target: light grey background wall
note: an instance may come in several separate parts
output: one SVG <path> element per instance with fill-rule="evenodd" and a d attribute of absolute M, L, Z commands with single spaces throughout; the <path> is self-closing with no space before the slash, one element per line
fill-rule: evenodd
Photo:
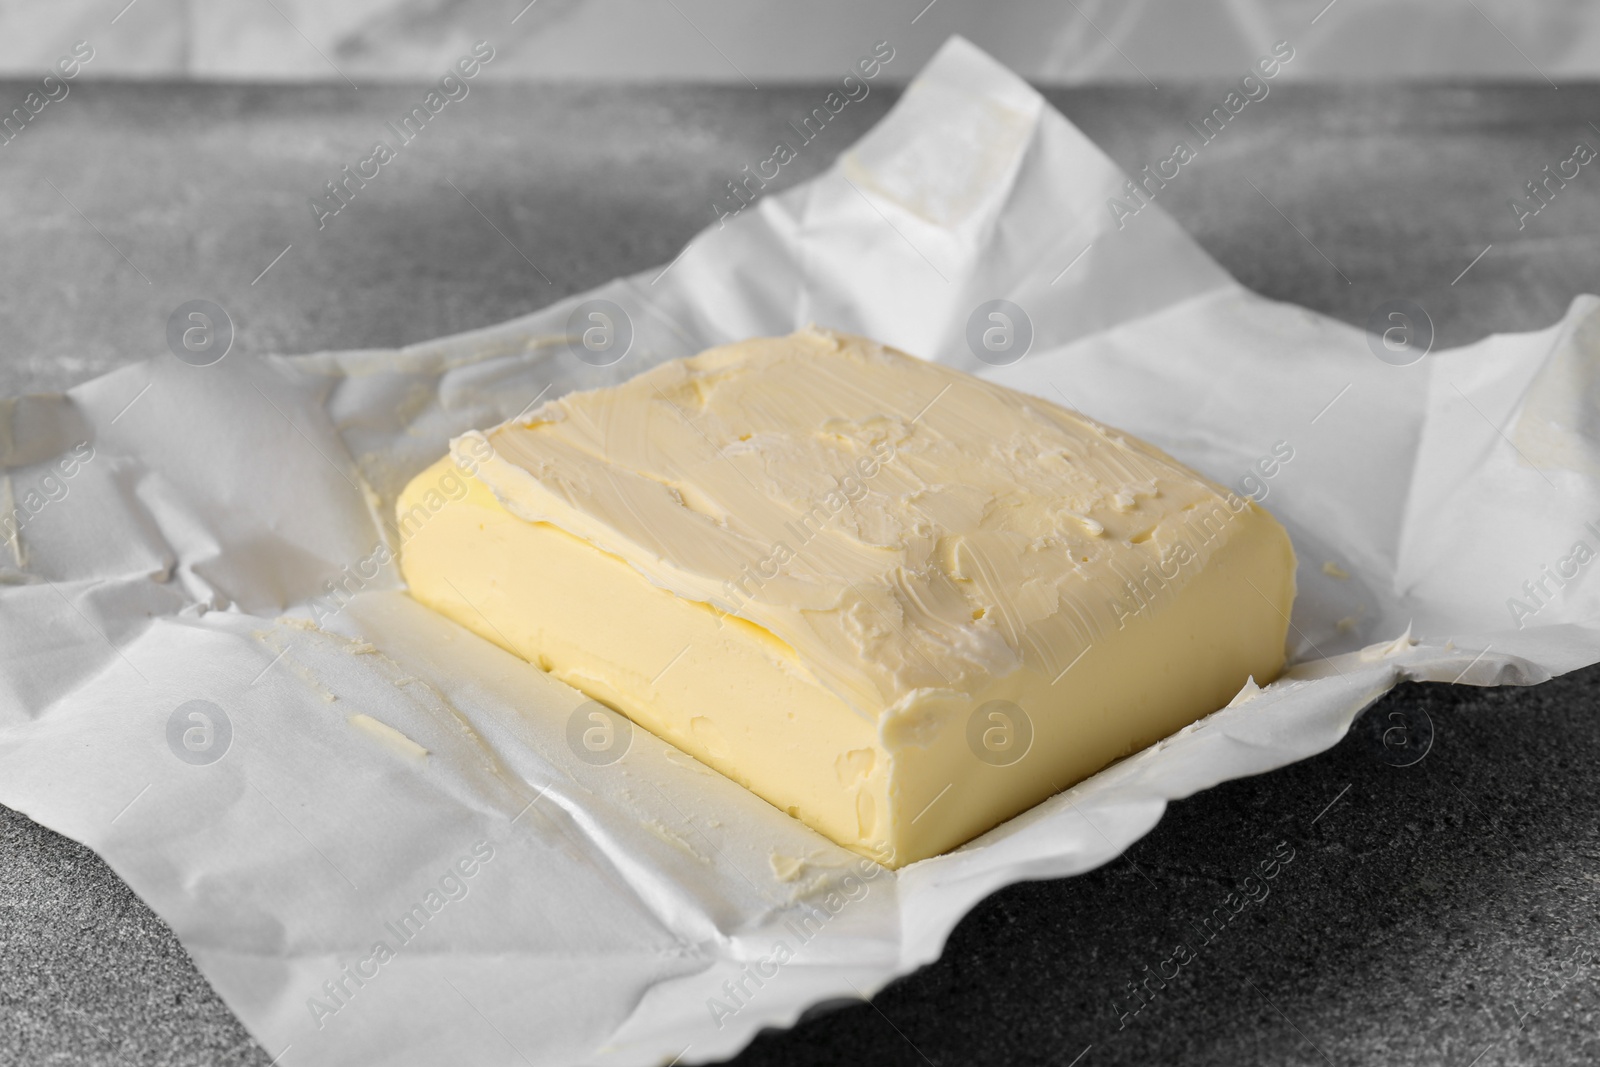
<path fill-rule="evenodd" d="M 1482 77 L 1560 80 L 1600 76 L 1600 4 L 1585 0 L 1098 0 L 620 0 L 137 0 L 0 0 L 0 75 L 42 72 L 76 41 L 89 40 L 96 50 L 85 76 L 369 81 L 436 76 L 478 39 L 493 41 L 497 58 L 487 74 L 494 78 L 618 81 L 689 80 L 756 83 L 839 77 L 878 39 L 894 42 L 898 54 L 886 77 L 902 80 L 915 72 L 949 33 L 961 33 L 1029 79 L 1062 83 L 1236 76 L 1276 39 L 1293 42 L 1298 59 L 1285 73 L 1295 79 Z"/>

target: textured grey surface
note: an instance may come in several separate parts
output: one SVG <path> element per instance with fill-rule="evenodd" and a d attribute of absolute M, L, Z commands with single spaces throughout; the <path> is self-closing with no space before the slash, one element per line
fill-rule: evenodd
<path fill-rule="evenodd" d="M 877 997 L 758 1041 L 740 1063 L 1068 1064 L 1151 1063 L 1307 1063 L 1574 1064 L 1600 1061 L 1600 671 L 1588 670 L 1526 691 L 1407 686 L 1380 703 L 1347 742 L 1318 759 L 1182 801 L 1127 857 L 1083 878 L 1011 887 L 989 899 L 958 927 L 942 960 Z M 785 122 L 815 104 L 821 88 L 593 90 L 484 86 L 443 114 L 319 234 L 305 202 L 421 94 L 417 88 L 212 88 L 83 84 L 0 153 L 0 395 L 59 389 L 163 349 L 166 314 L 195 296 L 223 303 L 237 324 L 236 354 L 401 344 L 504 319 L 628 272 L 664 262 L 713 215 L 709 204 L 742 164 L 764 158 Z M 1279 87 L 1235 121 L 1158 200 L 1251 288 L 1362 324 L 1379 301 L 1410 296 L 1429 309 L 1442 346 L 1553 323 L 1574 294 L 1600 289 L 1600 178 L 1587 169 L 1520 233 L 1506 200 L 1581 140 L 1599 143 L 1600 89 L 1531 87 Z M 0 808 L 0 1064 L 267 1064 L 267 1058 L 211 992 L 165 926 L 90 852 Z M 1220 102 L 1225 85 L 1053 92 L 1050 98 L 1131 171 L 1168 154 L 1184 123 Z M 1112 1006 L 1282 840 L 1296 851 L 1264 902 L 1250 905 L 1125 1027 Z M 889 92 L 848 108 L 783 174 L 786 183 L 814 174 L 888 108 Z M 1388 766 L 1378 736 L 1394 713 L 1435 727 L 1435 748 L 1413 768 Z M 0 100 L 23 95 L 21 85 L 0 83 Z"/>

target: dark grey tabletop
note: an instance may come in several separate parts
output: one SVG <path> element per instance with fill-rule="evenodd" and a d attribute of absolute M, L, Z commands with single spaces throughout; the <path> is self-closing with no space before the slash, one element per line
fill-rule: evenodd
<path fill-rule="evenodd" d="M 1600 670 L 1589 669 L 1528 690 L 1405 685 L 1371 710 L 1345 742 L 1320 758 L 1181 801 L 1128 855 L 1083 878 L 1010 887 L 987 900 L 956 929 L 942 960 L 879 995 L 759 1039 L 740 1064 L 1337 1064 L 1410 1062 L 1467 1065 L 1600 1063 Z M 82 84 L 0 152 L 0 395 L 58 389 L 163 350 L 165 318 L 183 300 L 208 297 L 232 312 L 238 354 L 403 344 L 505 319 L 628 272 L 665 262 L 707 222 L 725 179 L 769 152 L 773 132 L 813 103 L 817 87 L 593 89 L 484 85 L 430 127 L 321 234 L 306 204 L 419 93 L 414 87 L 294 88 Z M 1277 86 L 1159 199 L 1245 285 L 1361 324 L 1380 301 L 1408 296 L 1429 310 L 1442 346 L 1552 324 L 1575 294 L 1600 290 L 1600 179 L 1587 168 L 1521 229 L 1507 200 L 1583 141 L 1600 145 L 1600 88 Z M 266 1064 L 268 1059 L 210 990 L 164 924 L 92 853 L 0 807 L 0 1064 Z M 1209 110 L 1226 86 L 1053 90 L 1049 97 L 1130 171 L 1168 154 L 1185 121 Z M 1247 907 L 1174 979 L 1132 994 L 1280 841 L 1295 855 L 1265 899 Z M 893 93 L 882 88 L 831 123 L 819 148 L 784 168 L 784 183 L 811 176 L 885 112 Z M 1434 747 L 1416 766 L 1392 767 L 1378 738 L 1393 716 L 1434 727 Z M 0 82 L 0 99 L 22 98 L 27 88 Z"/>

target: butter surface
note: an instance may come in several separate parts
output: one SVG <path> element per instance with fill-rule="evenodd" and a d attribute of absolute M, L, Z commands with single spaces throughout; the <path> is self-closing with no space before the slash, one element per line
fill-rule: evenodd
<path fill-rule="evenodd" d="M 452 455 L 418 476 L 399 500 L 403 571 L 414 597 L 604 702 L 847 847 L 895 866 L 944 851 L 1228 702 L 1250 676 L 1264 683 L 1282 668 L 1295 565 L 1286 533 L 1264 510 L 1196 476 L 1151 446 L 1060 407 L 854 337 L 817 330 L 730 345 L 656 367 L 617 387 L 560 397 L 521 421 L 453 441 Z"/>

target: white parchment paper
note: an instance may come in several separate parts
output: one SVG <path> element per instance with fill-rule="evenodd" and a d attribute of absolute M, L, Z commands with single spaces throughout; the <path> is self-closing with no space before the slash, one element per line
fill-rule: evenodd
<path fill-rule="evenodd" d="M 1596 299 L 1578 299 L 1560 324 L 1393 366 L 1376 358 L 1364 331 L 1245 292 L 1154 205 L 1118 228 L 1105 205 L 1125 176 L 1028 86 L 964 42 L 952 39 L 886 118 L 828 172 L 700 235 L 670 267 L 619 280 L 594 293 L 625 308 L 635 336 L 626 359 L 601 369 L 574 358 L 565 339 L 573 300 L 508 324 L 411 348 L 189 366 L 169 356 L 127 368 L 55 397 L 23 397 L 0 405 L 0 495 L 27 514 L 0 551 L 0 801 L 96 849 L 173 928 L 211 983 L 280 1064 L 651 1063 L 715 1060 L 822 1000 L 863 996 L 937 956 L 951 927 L 980 898 L 1010 881 L 1071 875 L 1105 863 L 1154 826 L 1169 799 L 1298 760 L 1334 745 L 1360 710 L 1404 677 L 1476 684 L 1531 683 L 1600 659 L 1600 587 L 1584 576 L 1600 537 Z M 1072 406 L 1157 443 L 1210 476 L 1260 496 L 1290 529 L 1302 561 L 1292 634 L 1297 664 L 1283 679 L 955 851 L 891 874 L 860 860 L 640 730 L 619 762 L 595 767 L 566 742 L 580 694 L 414 604 L 399 589 L 385 516 L 398 489 L 457 433 L 515 415 L 536 398 L 620 380 L 657 361 L 814 322 L 857 332 Z M 1003 368 L 980 363 L 965 341 L 971 309 L 997 297 L 1024 308 L 1035 334 L 1028 356 Z"/>

